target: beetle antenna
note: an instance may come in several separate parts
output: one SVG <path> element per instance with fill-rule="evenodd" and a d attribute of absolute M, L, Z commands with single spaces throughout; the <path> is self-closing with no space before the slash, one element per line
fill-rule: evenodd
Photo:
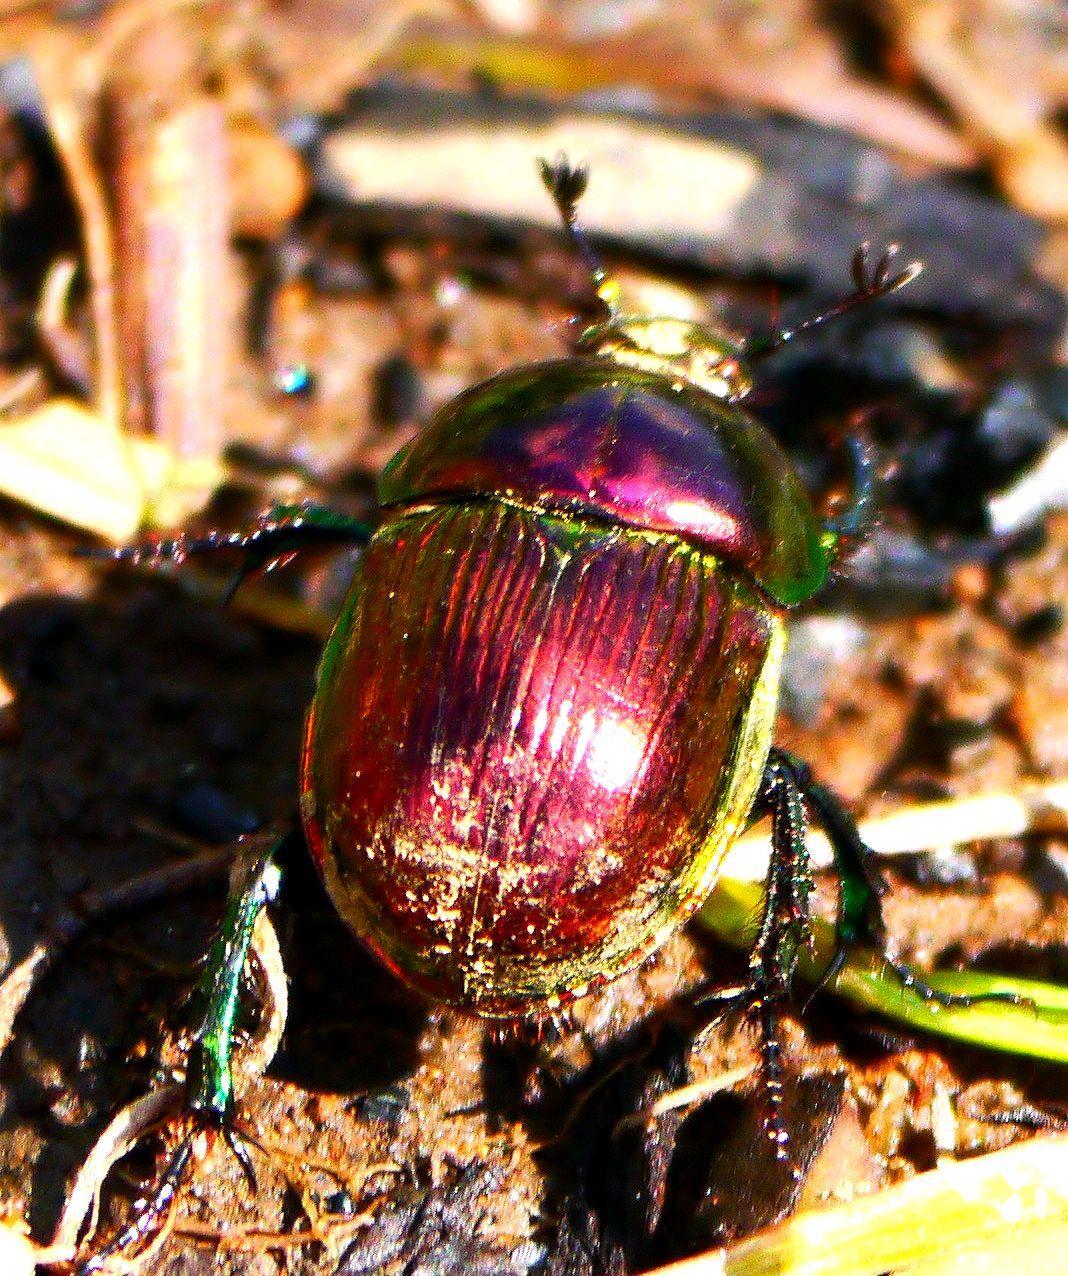
<path fill-rule="evenodd" d="M 560 215 L 568 239 L 588 270 L 595 294 L 608 313 L 609 320 L 618 314 L 619 286 L 608 274 L 577 221 L 577 205 L 587 188 L 589 180 L 589 168 L 583 164 L 573 165 L 565 153 L 560 152 L 552 163 L 540 157 L 537 162 L 542 181 L 552 198 Z"/>
<path fill-rule="evenodd" d="M 904 270 L 892 275 L 890 268 L 899 246 L 890 244 L 872 264 L 870 243 L 864 242 L 856 250 L 852 259 L 851 268 L 854 290 L 829 309 L 799 323 L 793 328 L 774 328 L 770 333 L 749 339 L 744 345 L 744 356 L 750 360 L 763 357 L 778 349 L 797 336 L 838 317 L 860 306 L 887 295 L 907 285 L 919 275 L 923 268 L 922 262 L 912 262 Z"/>

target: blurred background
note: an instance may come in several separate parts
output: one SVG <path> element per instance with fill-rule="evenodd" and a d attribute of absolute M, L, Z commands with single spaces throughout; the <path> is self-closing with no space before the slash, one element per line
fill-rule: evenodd
<path fill-rule="evenodd" d="M 793 626 L 779 735 L 863 813 L 1068 778 L 1068 310 L 1068 14 L 1058 0 L 751 0 L 448 0 L 72 3 L 0 0 L 0 960 L 9 976 L 83 895 L 199 854 L 294 811 L 299 730 L 319 649 L 351 576 L 353 556 L 337 552 L 252 582 L 221 610 L 232 567 L 107 577 L 72 551 L 178 527 L 238 526 L 271 502 L 312 498 L 370 517 L 380 466 L 451 396 L 501 368 L 562 355 L 593 310 L 587 275 L 563 239 L 534 161 L 564 151 L 592 171 L 580 217 L 634 309 L 755 331 L 805 318 L 849 291 L 851 254 L 865 240 L 925 266 L 911 286 L 787 348 L 760 366 L 749 406 L 788 448 L 815 500 L 829 505 L 843 485 L 842 437 L 857 433 L 876 451 L 880 524 L 830 588 Z M 824 999 L 788 1030 L 789 1064 L 804 1079 L 793 1113 L 807 1172 L 786 1183 L 767 1157 L 751 1082 L 753 1042 L 729 1026 L 690 1045 L 673 1014 L 705 978 L 738 979 L 740 959 L 695 929 L 578 1013 L 581 1029 L 548 1051 L 483 1047 L 480 1027 L 418 1004 L 358 953 L 303 863 L 292 864 L 282 933 L 294 1004 L 282 1055 L 244 1099 L 244 1118 L 266 1148 L 256 1197 L 224 1154 L 196 1185 L 151 1272 L 634 1272 L 745 1236 L 801 1207 L 878 1187 L 1054 1124 L 1064 1078 L 1052 1064 L 1010 1062 L 868 1022 Z M 0 1201 L 43 1242 L 52 1235 L 71 1176 L 111 1113 L 179 1056 L 165 1044 L 222 899 L 219 856 L 198 887 L 114 916 L 70 949 L 27 1001 L 0 987 Z M 894 861 L 890 922 L 907 956 L 1068 979 L 1068 851 L 1064 821 L 979 846 L 936 846 Z M 679 1085 L 691 1075 L 742 1077 L 742 1097 L 727 1096 L 620 1137 L 617 1122 Z M 152 1160 L 147 1151 L 105 1199 L 105 1218 L 120 1216 Z"/>

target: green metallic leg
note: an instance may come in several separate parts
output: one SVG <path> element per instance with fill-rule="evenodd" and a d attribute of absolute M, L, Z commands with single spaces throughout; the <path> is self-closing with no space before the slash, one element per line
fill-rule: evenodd
<path fill-rule="evenodd" d="M 225 916 L 208 954 L 193 1000 L 202 1011 L 189 1052 L 186 1110 L 203 1120 L 222 1125 L 232 1116 L 234 1097 L 232 1062 L 235 1031 L 244 972 L 256 920 L 263 908 L 277 898 L 282 875 L 276 858 L 285 839 L 274 842 L 266 851 L 251 850 L 240 855 L 234 866 Z"/>
<path fill-rule="evenodd" d="M 844 552 L 862 540 L 871 529 L 874 521 L 876 502 L 876 462 L 872 450 L 859 438 L 851 436 L 844 441 L 851 463 L 852 473 L 849 495 L 844 507 L 832 518 L 825 522 L 823 535 L 824 543 L 836 559 L 840 559 Z"/>
<path fill-rule="evenodd" d="M 290 560 L 302 550 L 337 544 L 365 544 L 373 533 L 370 526 L 332 509 L 308 502 L 295 505 L 275 505 L 263 513 L 251 527 L 230 531 L 213 530 L 200 536 L 193 536 L 183 532 L 169 538 L 153 537 L 141 542 L 112 549 L 88 550 L 88 556 L 138 566 L 157 567 L 169 562 L 179 564 L 191 557 L 227 550 L 240 552 L 243 560 L 231 595 L 250 574 L 267 571 Z"/>
<path fill-rule="evenodd" d="M 199 1016 L 189 1051 L 183 1120 L 187 1130 L 162 1175 L 152 1196 L 137 1203 L 132 1221 L 76 1269 L 76 1276 L 90 1276 L 104 1267 L 110 1259 L 142 1244 L 157 1230 L 177 1194 L 193 1159 L 195 1136 L 203 1129 L 221 1130 L 250 1181 L 254 1183 L 251 1165 L 241 1144 L 234 1139 L 228 1125 L 234 1107 L 233 1055 L 244 973 L 257 918 L 264 907 L 276 899 L 282 876 L 277 857 L 287 838 L 245 838 L 233 869 L 225 914 L 208 953 L 194 996 Z"/>

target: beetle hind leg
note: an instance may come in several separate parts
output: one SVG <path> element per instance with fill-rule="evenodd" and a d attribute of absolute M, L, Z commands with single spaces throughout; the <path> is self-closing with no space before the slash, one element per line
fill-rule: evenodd
<path fill-rule="evenodd" d="M 833 848 L 839 883 L 836 951 L 820 980 L 820 987 L 831 982 L 854 947 L 872 947 L 904 988 L 936 1006 L 955 1010 L 990 1001 L 1020 1004 L 1023 999 L 1005 992 L 972 996 L 948 993 L 933 987 L 892 953 L 880 902 L 888 886 L 854 821 L 830 789 L 815 780 L 807 764 L 783 750 L 771 748 L 753 814 L 771 815 L 772 845 L 761 924 L 751 952 L 747 982 L 743 986 L 712 995 L 708 1000 L 726 1005 L 723 1014 L 737 1008 L 757 1027 L 760 1039 L 760 1068 L 767 1109 L 764 1125 L 780 1159 L 789 1162 L 789 1135 L 783 1119 L 784 1075 L 779 1027 L 780 1012 L 789 997 L 799 949 L 810 940 L 809 902 L 812 886 L 806 842 L 806 807 L 821 823 Z"/>
<path fill-rule="evenodd" d="M 805 800 L 822 825 L 832 846 L 839 883 L 839 905 L 836 929 L 837 944 L 834 954 L 820 981 L 821 986 L 828 984 L 838 974 L 851 948 L 867 945 L 875 950 L 903 987 L 930 1003 L 948 1009 L 966 1008 L 984 1002 L 1023 1004 L 1025 1000 L 1011 993 L 991 993 L 976 995 L 953 994 L 934 988 L 893 953 L 885 925 L 881 903 L 887 884 L 875 861 L 873 853 L 865 844 L 854 821 L 831 790 L 814 779 L 808 766 L 796 758 L 784 754 L 798 781 Z"/>
<path fill-rule="evenodd" d="M 114 1237 L 81 1261 L 75 1269 L 76 1276 L 90 1276 L 133 1247 L 142 1247 L 161 1229 L 201 1149 L 221 1132 L 252 1187 L 256 1179 L 247 1152 L 231 1125 L 234 1102 L 233 1059 L 246 962 L 253 943 L 256 922 L 264 907 L 275 899 L 280 885 L 279 852 L 287 839 L 262 835 L 244 840 L 233 867 L 225 915 L 206 958 L 194 996 L 200 1016 L 191 1034 L 183 1109 L 171 1127 L 180 1137 L 152 1193 L 135 1204 L 133 1217 Z M 277 1013 L 285 1020 L 281 1003 Z M 284 1004 L 284 989 L 277 1001 Z"/>
<path fill-rule="evenodd" d="M 764 1126 L 780 1161 L 789 1162 L 789 1136 L 784 1118 L 784 1073 L 779 1025 L 781 1011 L 790 996 L 799 948 L 811 939 L 809 900 L 812 886 L 806 842 L 807 822 L 801 784 L 794 768 L 794 759 L 773 748 L 766 765 L 756 803 L 757 812 L 772 815 L 772 848 L 760 926 L 750 955 L 747 981 L 742 987 L 713 995 L 712 1001 L 726 1002 L 724 1014 L 737 1009 L 753 1023 L 759 1035 L 760 1069 L 766 1108 Z"/>

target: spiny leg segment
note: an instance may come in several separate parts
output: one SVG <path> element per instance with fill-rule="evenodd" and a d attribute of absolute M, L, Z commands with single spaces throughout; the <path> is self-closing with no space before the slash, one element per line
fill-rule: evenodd
<path fill-rule="evenodd" d="M 366 544 L 373 531 L 369 525 L 328 507 L 306 502 L 295 505 L 277 504 L 268 509 L 251 526 L 231 531 L 213 530 L 198 536 L 183 532 L 170 537 L 152 537 L 140 542 L 112 549 L 91 549 L 86 556 L 137 566 L 159 567 L 166 563 L 181 564 L 189 558 L 227 550 L 240 552 L 243 560 L 229 596 L 251 575 L 269 571 L 290 561 L 303 550 L 341 544 Z"/>
<path fill-rule="evenodd" d="M 812 887 L 806 843 L 807 821 L 801 791 L 788 756 L 773 748 L 766 764 L 754 810 L 755 815 L 772 815 L 772 846 L 760 927 L 751 950 L 747 981 L 743 986 L 712 997 L 711 1001 L 726 1001 L 726 1010 L 738 1009 L 755 1024 L 759 1035 L 762 1083 L 766 1103 L 765 1128 L 780 1160 L 789 1160 L 789 1136 L 783 1116 L 784 1077 L 778 1017 L 789 998 L 799 948 L 811 938 L 809 900 Z"/>
<path fill-rule="evenodd" d="M 811 938 L 809 901 L 812 885 L 806 842 L 807 828 L 806 807 L 818 818 L 832 846 L 840 885 L 835 952 L 820 982 L 820 987 L 834 980 L 852 948 L 871 947 L 904 988 L 932 1004 L 947 1009 L 962 1009 L 986 1001 L 1021 1003 L 1013 994 L 996 993 L 973 996 L 946 993 L 932 987 L 891 952 L 881 901 L 888 887 L 852 818 L 829 788 L 814 779 L 808 765 L 780 748 L 771 749 L 754 809 L 755 817 L 770 814 L 772 822 L 772 852 L 766 883 L 762 917 L 749 962 L 749 976 L 745 987 L 727 991 L 721 998 L 753 1020 L 760 1034 L 761 1071 L 767 1106 L 765 1126 L 781 1160 L 789 1160 L 789 1136 L 783 1118 L 784 1089 L 779 1017 L 791 991 L 800 946 Z"/>

